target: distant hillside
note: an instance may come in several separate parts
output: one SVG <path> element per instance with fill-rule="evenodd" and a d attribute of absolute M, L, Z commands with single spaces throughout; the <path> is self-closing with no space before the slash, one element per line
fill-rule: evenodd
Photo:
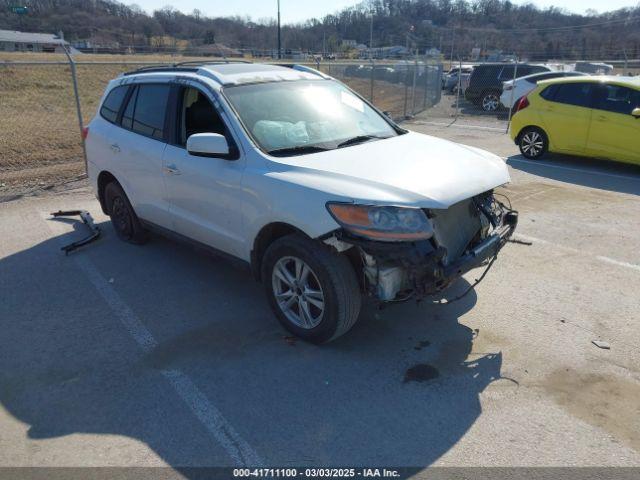
<path fill-rule="evenodd" d="M 468 56 L 475 46 L 487 51 L 497 49 L 532 59 L 556 58 L 561 59 L 590 58 L 615 59 L 640 58 L 640 3 L 635 7 L 602 14 L 580 15 L 553 8 L 541 10 L 530 4 L 516 5 L 507 0 L 375 0 L 327 16 L 283 28 L 283 48 L 299 50 L 336 52 L 341 49 L 342 40 L 351 40 L 368 45 L 371 13 L 373 12 L 374 46 L 391 45 L 406 45 L 423 50 L 432 47 L 439 48 L 448 56 Z M 187 15 L 168 6 L 149 15 L 136 7 L 130 7 L 111 0 L 28 0 L 21 3 L 29 8 L 28 15 L 18 16 L 9 10 L 16 0 L 0 0 L 0 29 L 55 33 L 61 30 L 68 41 L 85 40 L 101 45 L 133 46 L 136 51 L 154 51 L 220 43 L 235 48 L 276 49 L 276 27 L 274 22 L 256 23 L 247 18 L 209 18 L 196 11 Z"/>

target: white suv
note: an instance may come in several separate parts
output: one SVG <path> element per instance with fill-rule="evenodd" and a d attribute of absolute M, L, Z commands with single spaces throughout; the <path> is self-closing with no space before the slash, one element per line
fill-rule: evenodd
<path fill-rule="evenodd" d="M 238 63 L 226 63 L 147 68 L 127 73 L 109 83 L 96 116 L 85 131 L 90 179 L 104 212 L 110 216 L 117 235 L 126 242 L 143 243 L 151 229 L 219 250 L 250 263 L 256 279 L 263 282 L 272 308 L 284 327 L 299 337 L 317 343 L 329 341 L 347 332 L 358 318 L 363 293 L 383 303 L 440 293 L 468 270 L 491 262 L 516 227 L 517 214 L 494 197 L 492 189 L 510 181 L 505 163 L 492 153 L 404 130 L 341 82 L 307 67 Z"/>

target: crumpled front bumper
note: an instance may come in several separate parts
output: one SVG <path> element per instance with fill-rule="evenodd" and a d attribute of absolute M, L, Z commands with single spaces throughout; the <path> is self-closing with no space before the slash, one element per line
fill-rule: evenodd
<path fill-rule="evenodd" d="M 467 253 L 443 269 L 443 278 L 446 280 L 453 280 L 463 275 L 471 270 L 479 267 L 496 256 L 500 250 L 507 242 L 515 230 L 517 223 L 517 213 L 511 212 L 510 224 L 506 224 L 502 226 Z"/>
<path fill-rule="evenodd" d="M 465 249 L 461 255 L 448 260 L 448 250 L 432 240 L 393 243 L 374 241 L 356 237 L 343 230 L 336 232 L 337 239 L 345 245 L 355 246 L 360 253 L 364 275 L 364 290 L 371 296 L 383 302 L 396 301 L 409 298 L 422 298 L 439 293 L 448 287 L 456 280 L 469 271 L 487 264 L 495 257 L 515 231 L 518 220 L 518 212 L 508 209 L 493 217 L 494 224 L 483 239 Z"/>

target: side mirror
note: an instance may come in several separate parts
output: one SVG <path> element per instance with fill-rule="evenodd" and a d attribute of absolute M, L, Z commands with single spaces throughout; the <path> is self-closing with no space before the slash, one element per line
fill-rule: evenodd
<path fill-rule="evenodd" d="M 392 113 L 389 111 L 383 111 L 382 113 L 389 118 L 392 119 Z"/>
<path fill-rule="evenodd" d="M 632 110 L 631 115 L 637 119 L 639 119 L 640 117 L 640 107 L 638 107 Z"/>
<path fill-rule="evenodd" d="M 199 133 L 188 136 L 186 148 L 189 153 L 196 156 L 213 157 L 221 157 L 229 155 L 230 151 L 228 143 L 226 139 L 223 135 L 215 133 Z"/>

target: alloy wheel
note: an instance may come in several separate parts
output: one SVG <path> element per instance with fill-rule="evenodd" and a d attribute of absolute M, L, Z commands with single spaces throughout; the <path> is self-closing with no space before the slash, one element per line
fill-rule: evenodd
<path fill-rule="evenodd" d="M 483 110 L 489 112 L 497 110 L 499 106 L 499 97 L 495 94 L 488 94 L 483 97 L 482 102 L 482 106 Z"/>
<path fill-rule="evenodd" d="M 524 154 L 531 157 L 535 157 L 539 156 L 542 152 L 544 148 L 544 140 L 542 136 L 539 132 L 535 131 L 529 131 L 522 136 L 521 143 L 521 147 Z"/>
<path fill-rule="evenodd" d="M 325 307 L 324 294 L 317 277 L 309 265 L 299 258 L 291 256 L 287 256 L 279 259 L 273 267 L 272 276 L 272 288 L 278 306 L 289 321 L 301 328 L 311 329 L 319 325 L 322 320 Z"/>

